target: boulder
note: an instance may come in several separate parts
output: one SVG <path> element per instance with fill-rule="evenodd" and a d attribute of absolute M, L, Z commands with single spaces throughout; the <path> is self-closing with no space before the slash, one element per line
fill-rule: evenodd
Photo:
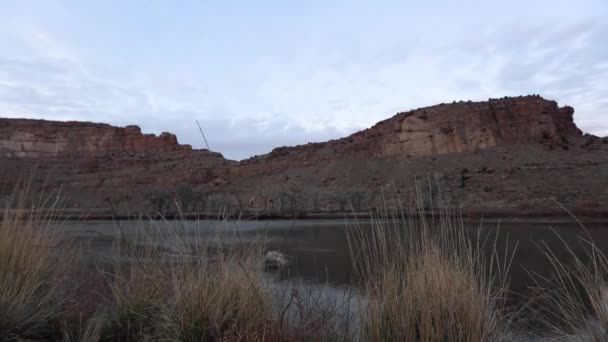
<path fill-rule="evenodd" d="M 278 251 L 268 251 L 265 256 L 264 261 L 265 266 L 268 267 L 284 267 L 290 265 L 292 262 L 292 258 Z"/>

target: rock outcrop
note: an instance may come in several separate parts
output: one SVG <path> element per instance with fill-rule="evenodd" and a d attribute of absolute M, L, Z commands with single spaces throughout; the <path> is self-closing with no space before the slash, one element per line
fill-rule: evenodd
<path fill-rule="evenodd" d="M 158 136 L 151 134 L 143 134 L 138 126 L 119 127 L 103 124 L 80 122 L 60 122 L 41 120 L 17 119 L 0 119 L 0 156 L 9 157 L 36 158 L 61 157 L 66 158 L 86 158 L 116 152 L 162 152 L 191 150 L 190 145 L 180 145 L 175 135 L 170 133 L 163 133 Z"/>
<path fill-rule="evenodd" d="M 291 147 L 283 147 L 273 150 L 270 154 L 244 161 L 243 165 L 254 164 L 265 161 L 274 163 L 283 160 L 308 165 L 331 159 L 395 159 L 399 160 L 450 153 L 472 152 L 494 146 L 508 144 L 542 144 L 552 148 L 568 148 L 568 138 L 581 136 L 582 132 L 576 126 L 573 121 L 574 110 L 570 107 L 558 107 L 557 102 L 545 100 L 537 95 L 513 98 L 491 99 L 486 102 L 458 102 L 433 106 L 400 113 L 369 128 L 342 139 Z M 116 127 L 105 124 L 19 119 L 0 119 L 0 156 L 37 158 L 48 157 L 86 157 L 114 152 L 161 152 L 191 150 L 190 145 L 180 145 L 175 135 L 166 132 L 158 136 L 151 134 L 142 134 L 138 126 Z"/>
<path fill-rule="evenodd" d="M 437 186 L 442 195 L 432 202 L 467 208 L 538 208 L 555 207 L 556 202 L 568 206 L 608 203 L 608 142 L 603 138 L 582 134 L 573 121 L 574 110 L 536 96 L 512 98 L 492 99 L 486 102 L 458 102 L 433 106 L 400 113 L 367 129 L 337 140 L 275 149 L 270 153 L 238 162 L 224 159 L 221 154 L 178 144 L 176 137 L 168 132 L 159 136 L 143 134 L 136 125 L 122 128 L 102 124 L 12 119 L 0 119 L 0 197 L 13 191 L 17 179 L 27 177 L 34 167 L 33 189 L 61 189 L 71 208 L 108 208 L 107 199 L 130 212 L 164 208 L 182 202 L 182 206 L 212 213 L 249 209 L 261 214 L 344 211 L 349 201 L 357 211 L 383 207 L 386 197 L 379 189 L 391 189 L 402 203 L 409 203 L 412 185 L 416 180 L 426 179 L 425 186 Z M 437 194 L 438 189 L 428 189 L 428 193 Z"/>
<path fill-rule="evenodd" d="M 543 144 L 553 147 L 567 148 L 569 137 L 583 135 L 573 122 L 573 108 L 567 107 L 559 108 L 556 102 L 546 100 L 536 95 L 516 98 L 491 99 L 487 102 L 461 102 L 450 104 L 443 104 L 398 114 L 394 117 L 377 125 L 361 135 L 380 141 L 373 153 L 376 157 L 401 159 L 450 153 L 470 152 L 502 144 Z"/>
<path fill-rule="evenodd" d="M 315 165 L 329 160 L 344 159 L 379 159 L 402 160 L 453 153 L 472 152 L 499 145 L 526 144 L 544 145 L 550 148 L 569 148 L 569 139 L 583 135 L 573 121 L 573 107 L 558 107 L 556 102 L 546 100 L 539 96 L 525 96 L 512 98 L 492 99 L 486 102 L 457 102 L 450 104 L 442 104 L 400 113 L 389 119 L 380 122 L 368 129 L 356 133 L 348 137 L 323 143 L 314 143 L 292 147 L 283 147 L 275 149 L 269 154 L 244 161 L 235 171 L 239 176 L 260 172 L 271 172 L 296 165 L 303 166 Z"/>

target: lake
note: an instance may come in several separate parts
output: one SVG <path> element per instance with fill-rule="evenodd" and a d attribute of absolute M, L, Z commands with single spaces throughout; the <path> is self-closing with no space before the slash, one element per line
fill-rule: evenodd
<path fill-rule="evenodd" d="M 111 261 L 114 241 L 124 235 L 127 240 L 139 244 L 137 237 L 140 231 L 153 231 L 160 235 L 178 230 L 185 236 L 211 241 L 216 240 L 218 231 L 222 231 L 222 242 L 230 244 L 240 244 L 253 241 L 262 234 L 266 236 L 267 250 L 276 250 L 293 258 L 294 263 L 286 268 L 269 270 L 265 277 L 270 287 L 276 289 L 275 301 L 283 308 L 289 300 L 290 289 L 296 286 L 312 291 L 313 296 L 322 296 L 319 305 L 346 302 L 353 294 L 353 270 L 345 229 L 352 229 L 356 223 L 363 231 L 371 228 L 370 221 L 324 220 L 218 221 L 210 220 L 188 221 L 143 221 L 109 221 L 67 222 L 57 226 L 65 235 L 79 243 L 84 254 L 92 263 Z M 543 253 L 543 246 L 549 246 L 556 256 L 566 263 L 572 258 L 568 248 L 581 257 L 585 255 L 584 241 L 593 240 L 603 253 L 608 253 L 608 222 L 585 222 L 584 227 L 573 220 L 547 220 L 480 221 L 476 220 L 464 221 L 464 228 L 473 236 L 479 235 L 490 240 L 486 250 L 489 254 L 495 237 L 497 242 L 497 250 L 500 255 L 514 253 L 509 274 L 509 303 L 519 308 L 527 301 L 526 292 L 535 284 L 529 273 L 548 277 L 553 271 L 551 264 Z M 524 326 L 516 329 L 526 335 L 530 325 L 536 330 L 536 323 L 532 321 L 523 321 Z M 523 341 L 544 341 L 544 339 L 518 338 Z M 165 242 L 161 237 L 155 244 L 162 246 Z"/>
<path fill-rule="evenodd" d="M 119 221 L 125 235 L 132 237 L 141 229 L 162 231 L 171 226 L 181 228 L 189 234 L 212 238 L 220 228 L 231 233 L 225 235 L 224 241 L 236 243 L 250 241 L 260 234 L 266 234 L 268 250 L 278 250 L 287 255 L 293 257 L 294 263 L 277 274 L 279 279 L 290 279 L 297 278 L 309 283 L 321 283 L 336 286 L 351 284 L 353 272 L 345 229 L 353 226 L 354 221 L 342 220 L 249 221 L 231 222 L 225 221 L 201 220 L 199 221 L 141 221 L 137 222 Z M 552 273 L 551 265 L 544 255 L 541 246 L 548 245 L 556 255 L 567 261 L 570 258 L 562 239 L 579 255 L 584 255 L 582 238 L 588 240 L 589 235 L 600 249 L 608 254 L 608 222 L 584 223 L 585 230 L 576 221 L 535 221 L 484 222 L 476 221 L 465 221 L 465 228 L 474 233 L 480 228 L 484 235 L 498 233 L 498 244 L 499 252 L 515 250 L 510 275 L 511 290 L 522 293 L 530 285 L 529 272 L 545 275 Z M 90 222 L 69 222 L 61 225 L 60 229 L 66 234 L 77 238 L 94 257 L 105 258 L 111 255 L 113 241 L 118 235 L 118 224 L 111 221 L 92 221 Z M 356 221 L 364 230 L 370 221 Z"/>

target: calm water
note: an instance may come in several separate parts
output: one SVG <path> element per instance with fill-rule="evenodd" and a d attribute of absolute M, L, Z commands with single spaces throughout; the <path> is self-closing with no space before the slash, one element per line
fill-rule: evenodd
<path fill-rule="evenodd" d="M 250 241 L 263 232 L 267 237 L 269 250 L 278 250 L 294 258 L 295 262 L 280 274 L 281 279 L 297 277 L 312 283 L 326 283 L 338 286 L 351 283 L 352 268 L 345 230 L 352 222 L 336 220 L 326 220 L 312 221 L 248 221 L 236 223 L 232 222 L 202 221 L 172 222 L 119 222 L 126 236 L 131 237 L 140 229 L 164 231 L 171 225 L 184 230 L 188 234 L 197 234 L 212 238 L 219 228 L 232 233 L 226 234 L 225 241 L 242 242 Z M 546 275 L 551 272 L 551 266 L 544 256 L 541 247 L 546 244 L 559 256 L 567 260 L 568 254 L 560 236 L 576 253 L 583 254 L 583 246 L 579 241 L 589 235 L 604 252 L 608 254 L 608 223 L 585 223 L 585 231 L 576 222 L 519 222 L 483 223 L 472 221 L 464 223 L 468 230 L 476 232 L 481 225 L 482 232 L 489 234 L 498 233 L 499 248 L 512 250 L 517 245 L 511 269 L 511 288 L 516 291 L 522 291 L 531 283 L 526 271 Z M 102 258 L 110 255 L 112 243 L 118 232 L 116 223 L 109 221 L 97 221 L 82 223 L 68 223 L 60 227 L 66 234 L 77 237 L 92 254 Z M 369 223 L 358 221 L 365 228 Z M 233 233 L 238 229 L 238 235 Z"/>
<path fill-rule="evenodd" d="M 152 221 L 134 222 L 122 221 L 118 224 L 110 221 L 67 223 L 57 227 L 65 234 L 80 242 L 85 252 L 94 260 L 101 260 L 112 257 L 112 245 L 115 239 L 123 234 L 131 241 L 136 241 L 137 231 L 154 231 L 162 234 L 177 228 L 187 236 L 200 236 L 211 239 L 216 238 L 218 229 L 225 232 L 222 239 L 229 243 L 239 243 L 251 241 L 261 234 L 265 234 L 269 250 L 278 250 L 292 257 L 296 262 L 279 272 L 275 271 L 267 275 L 271 285 L 277 289 L 288 289 L 293 284 L 298 283 L 327 297 L 327 302 L 340 302 L 349 297 L 352 292 L 351 284 L 353 272 L 345 230 L 353 226 L 353 222 L 333 220 L 305 221 L 245 221 L 240 223 L 211 221 L 178 221 L 168 222 Z M 581 239 L 592 239 L 603 252 L 608 254 L 608 223 L 585 223 L 585 229 L 574 221 L 551 222 L 488 222 L 470 221 L 465 223 L 465 229 L 476 234 L 480 228 L 484 236 L 497 237 L 499 252 L 516 248 L 510 272 L 511 304 L 521 305 L 525 299 L 527 289 L 534 284 L 529 274 L 534 273 L 545 277 L 552 273 L 551 265 L 543 253 L 542 246 L 549 246 L 554 253 L 566 263 L 571 257 L 563 241 L 578 255 L 582 256 L 586 253 Z M 370 227 L 369 222 L 359 221 L 360 228 L 365 229 Z M 521 337 L 522 341 L 544 341 L 544 338 L 532 339 Z M 288 298 L 276 297 L 277 302 L 285 302 Z M 276 293 L 290 293 L 280 290 Z"/>

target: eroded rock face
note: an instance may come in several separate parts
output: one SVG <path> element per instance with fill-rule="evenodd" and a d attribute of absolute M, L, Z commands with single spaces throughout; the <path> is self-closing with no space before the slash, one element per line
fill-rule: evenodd
<path fill-rule="evenodd" d="M 394 159 L 401 160 L 450 153 L 471 152 L 502 144 L 542 144 L 552 148 L 568 148 L 568 138 L 582 136 L 581 132 L 573 122 L 574 110 L 570 107 L 558 107 L 557 102 L 545 100 L 537 95 L 513 98 L 491 99 L 485 102 L 462 102 L 438 105 L 400 113 L 365 130 L 341 139 L 292 147 L 277 148 L 269 154 L 244 161 L 242 165 L 249 166 L 261 163 L 272 163 L 279 168 L 282 161 L 295 162 L 299 165 L 313 165 L 325 160 L 346 159 Z M 180 145 L 175 135 L 166 132 L 158 136 L 151 134 L 142 134 L 138 126 L 116 127 L 104 124 L 18 119 L 0 119 L 0 155 L 5 156 L 38 158 L 60 156 L 83 157 L 115 152 L 176 151 L 191 150 L 190 145 Z"/>
<path fill-rule="evenodd" d="M 552 147 L 568 148 L 568 137 L 578 136 L 582 134 L 573 121 L 574 110 L 570 107 L 559 108 L 556 102 L 545 100 L 539 97 L 529 96 L 527 97 L 498 99 L 485 102 L 462 102 L 425 108 L 405 113 L 401 113 L 369 130 L 377 130 L 381 141 L 375 152 L 377 156 L 401 159 L 449 153 L 469 152 L 483 149 L 501 144 L 535 144 L 540 143 Z"/>
<path fill-rule="evenodd" d="M 573 121 L 573 109 L 535 96 L 528 96 L 477 102 L 462 102 L 432 106 L 398 114 L 367 129 L 341 139 L 297 146 L 276 148 L 271 153 L 239 162 L 224 159 L 221 154 L 204 150 L 192 150 L 188 145 L 179 145 L 174 135 L 166 133 L 159 136 L 142 134 L 136 125 L 120 128 L 102 124 L 0 119 L 0 197 L 14 189 L 16 180 L 26 177 L 36 168 L 32 186 L 61 189 L 73 208 L 107 208 L 107 199 L 131 210 L 150 210 L 150 193 L 167 193 L 171 204 L 179 197 L 179 186 L 190 186 L 201 196 L 198 200 L 207 211 L 214 213 L 227 208 L 240 209 L 247 203 L 254 203 L 256 210 L 264 212 L 290 212 L 289 203 L 297 203 L 297 209 L 305 211 L 343 210 L 345 198 L 352 200 L 359 210 L 383 205 L 384 197 L 377 189 L 389 187 L 397 191 L 402 201 L 408 201 L 408 188 L 415 180 L 436 177 L 446 204 L 471 208 L 482 207 L 552 206 L 556 200 L 565 205 L 580 203 L 606 203 L 608 199 L 608 144 L 605 137 L 583 136 Z"/>
<path fill-rule="evenodd" d="M 438 105 L 400 113 L 391 118 L 378 123 L 370 128 L 356 133 L 348 137 L 323 143 L 316 143 L 291 147 L 283 147 L 273 150 L 270 154 L 244 161 L 234 172 L 241 175 L 253 174 L 259 172 L 271 172 L 296 165 L 303 166 L 316 165 L 325 161 L 340 159 L 382 159 L 401 160 L 452 153 L 472 152 L 499 145 L 520 144 L 541 144 L 551 148 L 569 148 L 569 138 L 582 136 L 582 132 L 576 126 L 573 121 L 574 110 L 570 107 L 558 107 L 556 102 L 546 100 L 537 95 L 511 98 L 493 99 L 483 102 L 462 102 Z"/>
<path fill-rule="evenodd" d="M 163 133 L 158 136 L 151 134 L 142 134 L 140 128 L 136 126 L 118 127 L 102 124 L 79 122 L 59 122 L 40 120 L 18 119 L 0 119 L 0 156 L 7 157 L 38 158 L 58 157 L 77 158 L 86 158 L 114 152 L 162 152 L 192 150 L 189 145 L 180 145 L 175 135 L 168 133 Z"/>

